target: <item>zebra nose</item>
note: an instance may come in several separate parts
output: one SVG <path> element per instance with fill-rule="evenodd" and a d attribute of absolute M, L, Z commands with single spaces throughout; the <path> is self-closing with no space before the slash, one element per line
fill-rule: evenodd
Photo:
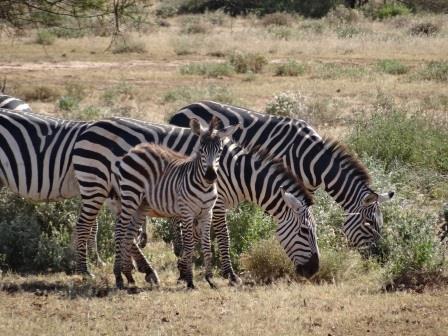
<path fill-rule="evenodd" d="M 212 183 L 214 183 L 217 178 L 217 174 L 215 169 L 213 167 L 209 166 L 208 166 L 205 173 L 205 177 L 204 175 L 206 181 L 211 184 Z"/>
<path fill-rule="evenodd" d="M 307 263 L 303 265 L 297 265 L 296 268 L 296 273 L 301 276 L 308 278 L 309 278 L 315 274 L 319 269 L 319 256 L 317 253 L 313 253 Z"/>

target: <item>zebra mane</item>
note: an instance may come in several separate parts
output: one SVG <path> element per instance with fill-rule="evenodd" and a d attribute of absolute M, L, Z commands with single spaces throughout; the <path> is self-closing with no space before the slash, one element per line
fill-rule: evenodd
<path fill-rule="evenodd" d="M 243 148 L 244 151 L 249 154 L 254 156 L 264 163 L 269 163 L 270 167 L 277 170 L 282 174 L 286 175 L 289 179 L 293 180 L 300 190 L 304 196 L 304 199 L 307 205 L 310 206 L 314 204 L 314 198 L 312 193 L 307 189 L 302 181 L 292 172 L 290 168 L 286 166 L 281 159 L 273 156 L 269 151 L 265 149 L 261 149 L 261 145 L 259 145 L 249 148 Z"/>
<path fill-rule="evenodd" d="M 358 177 L 364 182 L 368 185 L 371 183 L 371 178 L 369 173 L 367 169 L 363 163 L 350 151 L 348 147 L 337 140 L 333 139 L 329 137 L 322 138 L 323 146 L 332 153 L 336 154 L 335 158 L 343 163 L 348 169 L 352 169 L 357 177 Z"/>
<path fill-rule="evenodd" d="M 153 153 L 159 157 L 170 162 L 174 161 L 178 161 L 180 163 L 187 161 L 191 156 L 189 157 L 173 150 L 165 146 L 157 144 L 151 143 L 141 143 L 134 147 L 133 150 L 134 153 L 143 153 L 149 151 Z"/>

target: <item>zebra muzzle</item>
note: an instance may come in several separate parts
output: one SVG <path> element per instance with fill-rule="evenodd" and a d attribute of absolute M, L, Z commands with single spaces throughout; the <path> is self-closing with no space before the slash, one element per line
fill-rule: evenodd
<path fill-rule="evenodd" d="M 319 256 L 317 253 L 313 253 L 307 263 L 303 265 L 297 265 L 296 268 L 296 273 L 301 276 L 308 278 L 311 278 L 314 274 L 318 272 L 319 268 Z"/>
<path fill-rule="evenodd" d="M 217 178 L 217 174 L 216 170 L 212 167 L 208 166 L 210 167 L 207 167 L 204 177 L 206 181 L 206 182 L 211 184 L 215 182 Z"/>

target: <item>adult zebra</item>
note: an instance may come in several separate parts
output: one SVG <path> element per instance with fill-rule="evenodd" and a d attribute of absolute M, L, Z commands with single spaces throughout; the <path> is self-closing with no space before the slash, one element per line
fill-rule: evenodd
<path fill-rule="evenodd" d="M 257 154 L 247 153 L 237 146 L 229 143 L 224 146 L 218 173 L 218 190 L 223 196 L 218 198 L 217 205 L 221 204 L 221 212 L 213 210 L 221 218 L 226 207 L 237 204 L 243 200 L 255 201 L 278 220 L 277 236 L 288 255 L 296 266 L 297 273 L 307 276 L 313 275 L 318 269 L 319 259 L 314 227 L 309 208 L 312 203 L 310 196 L 299 181 L 286 172 L 283 166 L 270 159 L 262 160 Z M 130 148 L 142 143 L 152 143 L 162 145 L 189 156 L 198 145 L 198 137 L 188 129 L 167 125 L 159 125 L 126 118 L 112 118 L 93 123 L 80 135 L 74 148 L 73 164 L 80 187 L 82 200 L 82 211 L 77 223 L 77 247 L 78 255 L 77 266 L 79 272 L 88 272 L 86 261 L 86 243 L 89 237 L 91 227 L 101 206 L 113 193 L 112 169 L 116 161 L 126 154 Z M 158 282 L 157 274 L 134 243 L 132 253 L 136 261 L 138 270 L 145 273 L 147 282 Z M 223 239 L 219 239 L 219 250 L 224 262 L 230 264 L 229 254 L 225 250 L 229 243 L 222 244 Z M 224 272 L 224 276 L 229 277 L 232 282 L 238 279 L 232 269 L 232 273 Z M 282 186 L 290 195 L 285 198 L 281 196 L 280 190 Z M 135 220 L 139 223 L 144 222 L 145 216 L 138 216 Z M 221 233 L 215 229 L 215 233 L 219 236 Z"/>
<path fill-rule="evenodd" d="M 377 194 L 369 187 L 370 178 L 366 169 L 358 160 L 348 153 L 345 147 L 335 141 L 323 139 L 304 121 L 281 117 L 266 115 L 238 107 L 216 103 L 211 101 L 202 101 L 185 106 L 174 114 L 169 121 L 171 124 L 183 127 L 188 124 L 191 118 L 196 118 L 205 125 L 214 116 L 218 117 L 224 126 L 239 123 L 241 129 L 233 134 L 233 139 L 244 147 L 267 151 L 273 157 L 281 160 L 292 172 L 299 179 L 303 181 L 306 187 L 312 193 L 321 186 L 343 207 L 348 217 L 343 225 L 343 230 L 349 241 L 357 248 L 373 248 L 378 240 L 383 220 L 379 204 L 393 197 L 393 192 L 382 194 Z M 227 232 L 225 228 L 218 228 L 222 232 Z M 223 239 L 228 242 L 228 237 Z"/>
<path fill-rule="evenodd" d="M 21 113 L 26 112 L 32 112 L 31 107 L 21 99 L 15 97 L 0 93 L 0 108 L 5 109 L 16 111 Z M 101 259 L 98 252 L 97 243 L 97 225 L 93 225 L 91 233 L 88 243 L 88 247 L 89 253 L 92 258 L 97 265 L 104 265 L 104 263 Z M 89 124 L 84 122 L 80 122 L 75 124 L 70 127 L 81 127 L 80 132 Z M 68 153 L 64 153 L 65 159 L 71 161 L 71 153 L 67 152 Z M 37 115 L 31 114 L 36 116 L 45 121 L 49 116 Z M 58 195 L 57 199 L 66 199 L 67 197 L 63 195 Z M 61 119 L 57 119 L 59 123 L 66 123 L 67 121 Z M 77 184 L 77 183 L 72 175 L 72 181 L 68 183 Z M 22 194 L 18 193 L 25 198 L 29 198 L 28 194 Z M 42 176 L 46 176 L 50 180 L 50 176 L 42 172 Z M 72 191 L 74 197 L 75 196 L 79 195 L 79 192 L 75 194 L 75 191 Z M 44 199 L 46 201 L 51 201 L 56 199 Z M 47 155 L 51 155 L 51 152 L 48 152 Z M 57 189 L 57 184 L 53 187 Z M 38 197 L 37 200 L 43 200 Z M 54 183 L 57 182 L 53 179 Z M 57 120 L 54 117 L 53 120 Z M 56 126 L 57 129 L 60 126 Z M 79 132 L 75 133 L 79 135 Z M 30 120 L 31 124 L 33 122 Z"/>
<path fill-rule="evenodd" d="M 73 170 L 71 153 L 78 135 L 87 128 L 88 123 L 68 121 L 23 111 L 13 111 L 0 108 L 0 186 L 8 187 L 12 191 L 25 198 L 38 201 L 55 201 L 73 197 L 79 194 L 78 184 Z"/>

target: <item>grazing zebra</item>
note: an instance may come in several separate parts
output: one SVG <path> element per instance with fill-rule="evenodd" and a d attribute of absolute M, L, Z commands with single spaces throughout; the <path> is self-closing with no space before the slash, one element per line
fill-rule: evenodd
<path fill-rule="evenodd" d="M 119 195 L 120 212 L 116 228 L 116 255 L 114 271 L 118 287 L 123 288 L 122 271 L 130 284 L 135 284 L 132 276 L 131 247 L 133 241 L 137 236 L 139 226 L 131 219 L 139 214 L 161 217 L 180 217 L 185 225 L 184 248 L 180 264 L 181 278 L 187 282 L 188 288 L 194 288 L 192 277 L 193 233 L 193 223 L 196 219 L 202 227 L 201 243 L 205 258 L 206 272 L 205 278 L 212 288 L 212 256 L 210 242 L 210 228 L 212 217 L 212 210 L 217 198 L 217 189 L 216 184 L 218 163 L 222 151 L 224 138 L 230 136 L 237 127 L 232 125 L 226 129 L 216 130 L 218 120 L 212 119 L 208 129 L 202 129 L 198 121 L 193 118 L 190 123 L 192 132 L 198 136 L 199 146 L 189 158 L 162 146 L 153 144 L 140 144 L 130 150 L 121 160 L 117 161 L 114 177 Z"/>
<path fill-rule="evenodd" d="M 17 111 L 32 112 L 32 111 L 29 105 L 23 101 L 17 98 L 8 95 L 2 94 L 0 91 L 0 108 L 13 110 Z"/>
<path fill-rule="evenodd" d="M 152 143 L 162 145 L 182 154 L 190 155 L 199 144 L 197 135 L 193 134 L 190 129 L 156 124 L 125 118 L 111 118 L 93 123 L 79 136 L 74 149 L 73 161 L 76 175 L 79 182 L 81 193 L 81 212 L 76 226 L 77 234 L 77 270 L 84 273 L 88 272 L 86 260 L 86 244 L 100 207 L 109 197 L 113 197 L 112 171 L 116 161 L 122 157 L 133 147 L 142 143 Z M 276 217 L 278 221 L 277 235 L 290 258 L 294 261 L 298 272 L 308 277 L 318 270 L 318 252 L 314 236 L 315 232 L 312 219 L 308 208 L 311 203 L 309 196 L 300 186 L 299 181 L 280 169 L 281 165 L 268 160 L 264 161 L 256 156 L 243 156 L 236 145 L 225 144 L 218 172 L 218 180 L 219 192 L 222 184 L 225 197 L 236 205 L 243 200 L 254 201 L 263 207 L 265 211 Z M 132 247 L 132 255 L 140 272 L 146 273 L 145 281 L 158 283 L 158 275 L 135 244 Z M 230 268 L 223 268 L 225 276 L 232 280 L 237 278 L 232 269 L 228 250 L 228 233 L 225 231 L 226 243 L 223 238 L 218 240 L 222 264 L 229 264 Z M 144 214 L 140 214 L 132 219 L 142 224 L 145 219 Z M 287 192 L 284 197 L 280 197 L 279 187 L 283 184 Z M 234 180 L 238 176 L 238 186 L 234 186 Z M 238 154 L 240 159 L 232 159 L 232 156 Z M 217 235 L 223 234 L 214 228 Z M 255 180 L 255 171 L 259 175 Z M 267 166 L 266 171 L 261 168 Z M 223 212 L 217 216 L 223 216 Z"/>
<path fill-rule="evenodd" d="M 81 133 L 85 130 L 88 124 L 84 122 L 73 122 L 23 111 L 13 111 L 5 109 L 0 109 L 0 186 L 8 187 L 12 191 L 25 198 L 37 201 L 55 201 L 73 197 L 79 194 L 78 185 L 71 162 L 71 153 L 77 137 Z"/>
<path fill-rule="evenodd" d="M 225 126 L 237 123 L 241 125 L 240 130 L 234 133 L 233 139 L 244 147 L 265 150 L 273 157 L 280 159 L 292 172 L 298 178 L 302 180 L 310 192 L 314 192 L 320 185 L 346 210 L 347 218 L 343 226 L 343 230 L 351 244 L 360 249 L 373 248 L 376 244 L 383 221 L 379 206 L 381 202 L 388 200 L 393 196 L 393 192 L 382 194 L 377 194 L 369 187 L 370 177 L 365 167 L 347 151 L 345 147 L 335 141 L 323 139 L 304 121 L 281 117 L 267 115 L 232 106 L 209 101 L 201 101 L 184 107 L 172 116 L 170 123 L 181 127 L 186 125 L 191 118 L 197 118 L 200 122 L 205 124 L 214 116 L 218 117 Z"/>

